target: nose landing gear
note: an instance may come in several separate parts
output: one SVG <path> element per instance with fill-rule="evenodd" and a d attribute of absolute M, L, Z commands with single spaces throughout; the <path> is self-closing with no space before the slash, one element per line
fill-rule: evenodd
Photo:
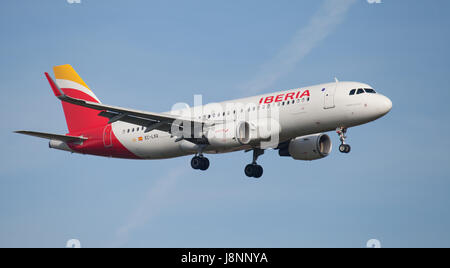
<path fill-rule="evenodd" d="M 263 169 L 262 166 L 258 165 L 256 161 L 257 161 L 258 157 L 264 154 L 264 150 L 262 149 L 253 149 L 253 159 L 252 163 L 246 166 L 244 170 L 246 176 L 255 178 L 259 178 L 262 177 L 263 173 Z"/>
<path fill-rule="evenodd" d="M 341 144 L 339 147 L 339 151 L 342 153 L 350 153 L 351 149 L 351 146 L 347 144 Z"/>
<path fill-rule="evenodd" d="M 339 147 L 339 151 L 342 153 L 350 153 L 351 149 L 351 146 L 345 143 L 346 136 L 347 128 L 342 127 L 338 127 L 336 130 L 336 132 L 339 136 L 341 143 L 341 144 Z"/>

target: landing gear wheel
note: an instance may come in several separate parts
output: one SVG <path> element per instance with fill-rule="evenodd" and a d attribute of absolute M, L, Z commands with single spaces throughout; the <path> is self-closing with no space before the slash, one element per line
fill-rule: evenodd
<path fill-rule="evenodd" d="M 348 153 L 352 150 L 351 149 L 350 145 L 346 144 L 345 141 L 347 137 L 346 136 L 347 128 L 342 127 L 338 127 L 336 130 L 336 132 L 339 136 L 341 143 L 341 144 L 339 147 L 339 151 L 342 153 Z"/>
<path fill-rule="evenodd" d="M 258 178 L 262 177 L 263 173 L 263 169 L 262 166 L 255 164 L 250 164 L 245 167 L 244 171 L 247 177 L 251 177 Z"/>
<path fill-rule="evenodd" d="M 254 169 L 255 169 L 254 166 L 256 165 L 250 164 L 246 166 L 244 170 L 246 176 L 249 177 L 253 177 Z"/>
<path fill-rule="evenodd" d="M 342 153 L 349 153 L 351 150 L 351 146 L 347 144 L 341 144 L 339 147 L 339 151 Z"/>
<path fill-rule="evenodd" d="M 210 162 L 208 158 L 204 157 L 201 158 L 201 163 L 200 170 L 204 171 L 208 169 L 210 165 Z"/>
<path fill-rule="evenodd" d="M 202 161 L 201 157 L 196 156 L 192 158 L 191 163 L 191 167 L 196 170 L 200 169 L 202 165 Z"/>
<path fill-rule="evenodd" d="M 254 177 L 257 178 L 263 177 L 262 176 L 263 174 L 263 170 L 262 166 L 258 165 L 256 165 L 255 168 L 254 173 Z"/>
<path fill-rule="evenodd" d="M 191 163 L 192 168 L 196 170 L 200 170 L 204 171 L 208 169 L 210 165 L 210 160 L 209 162 L 208 158 L 201 156 L 196 156 L 192 158 Z"/>
<path fill-rule="evenodd" d="M 263 173 L 263 169 L 262 166 L 258 165 L 256 161 L 257 161 L 258 157 L 264 154 L 264 149 L 255 148 L 254 150 L 253 148 L 253 159 L 252 163 L 246 166 L 244 170 L 246 176 L 249 177 L 258 178 L 262 177 Z"/>
<path fill-rule="evenodd" d="M 347 144 L 346 145 L 346 149 L 345 153 L 350 153 L 351 149 L 351 146 Z"/>

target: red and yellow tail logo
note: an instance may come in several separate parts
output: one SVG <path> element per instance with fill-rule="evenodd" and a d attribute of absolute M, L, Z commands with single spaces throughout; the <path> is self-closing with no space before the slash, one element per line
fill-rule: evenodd
<path fill-rule="evenodd" d="M 101 103 L 95 95 L 89 88 L 87 85 L 72 67 L 71 65 L 62 65 L 53 67 L 56 80 L 55 82 L 64 94 L 73 98 L 79 99 L 92 102 Z M 65 102 L 62 103 L 69 131 L 69 133 L 79 134 L 86 130 L 107 125 L 108 119 L 104 117 L 98 116 L 98 111 L 84 107 Z M 59 93 L 56 91 L 55 95 Z"/>
<path fill-rule="evenodd" d="M 77 73 L 72 66 L 67 64 L 68 65 L 64 65 L 56 66 L 53 68 L 56 80 L 56 82 L 61 89 L 67 95 L 71 97 L 85 100 L 100 103 L 99 99 L 95 95 L 89 88 L 87 85 Z"/>

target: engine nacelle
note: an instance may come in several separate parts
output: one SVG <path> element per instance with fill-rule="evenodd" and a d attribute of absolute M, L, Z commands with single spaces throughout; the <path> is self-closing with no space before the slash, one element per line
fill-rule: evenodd
<path fill-rule="evenodd" d="M 243 145 L 257 145 L 263 147 L 276 147 L 279 141 L 278 136 L 280 132 L 280 128 L 279 123 L 274 120 L 264 119 L 257 122 L 248 122 L 242 121 L 237 123 L 235 122 L 228 122 L 224 124 L 216 125 L 208 129 L 205 135 L 211 145 L 217 147 L 226 148 L 237 147 Z"/>
<path fill-rule="evenodd" d="M 315 134 L 313 135 L 298 137 L 290 141 L 288 145 L 283 148 L 280 148 L 279 153 L 280 156 L 290 156 L 296 160 L 315 160 L 323 158 L 329 155 L 332 150 L 332 143 L 330 137 L 326 134 Z"/>
<path fill-rule="evenodd" d="M 243 145 L 250 145 L 248 144 L 256 145 L 267 148 L 270 147 L 274 147 L 278 144 L 279 140 L 278 140 L 281 129 L 280 124 L 275 120 L 266 118 L 256 121 L 245 122 L 245 121 L 238 123 L 237 128 L 237 138 L 239 142 Z"/>
<path fill-rule="evenodd" d="M 236 124 L 233 121 L 228 123 L 216 125 L 208 129 L 205 135 L 210 145 L 216 147 L 223 148 L 227 148 L 236 147 L 241 145 L 238 139 L 238 132 Z"/>

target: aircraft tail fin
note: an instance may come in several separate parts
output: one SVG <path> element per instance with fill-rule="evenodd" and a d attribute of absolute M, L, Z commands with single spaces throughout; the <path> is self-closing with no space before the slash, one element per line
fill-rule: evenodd
<path fill-rule="evenodd" d="M 60 65 L 53 68 L 56 80 L 56 83 L 46 72 L 45 74 L 56 97 L 59 97 L 64 94 L 71 97 L 97 103 L 101 103 L 100 101 L 93 92 L 76 72 L 71 65 Z M 109 119 L 97 115 L 99 112 L 88 108 L 79 106 L 66 102 L 62 102 L 63 109 L 65 114 L 66 122 L 68 127 L 69 133 L 78 133 L 85 130 L 106 125 Z"/>

